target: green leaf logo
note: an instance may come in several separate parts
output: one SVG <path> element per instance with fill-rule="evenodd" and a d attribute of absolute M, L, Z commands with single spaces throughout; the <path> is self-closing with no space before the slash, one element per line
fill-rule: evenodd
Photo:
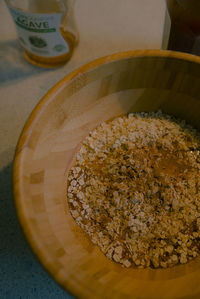
<path fill-rule="evenodd" d="M 57 44 L 56 46 L 55 44 L 54 50 L 58 52 L 60 52 L 67 47 L 65 47 L 65 46 L 61 44 Z"/>
<path fill-rule="evenodd" d="M 30 36 L 29 39 L 30 43 L 34 46 L 38 48 L 43 48 L 47 46 L 47 42 L 43 39 L 39 37 L 35 36 Z"/>

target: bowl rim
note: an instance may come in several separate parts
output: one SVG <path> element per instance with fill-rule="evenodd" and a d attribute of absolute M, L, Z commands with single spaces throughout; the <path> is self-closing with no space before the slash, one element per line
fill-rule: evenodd
<path fill-rule="evenodd" d="M 47 272 L 56 282 L 72 295 L 76 297 L 80 296 L 80 293 L 78 292 L 67 283 L 63 283 L 56 275 L 54 272 L 54 269 L 45 262 L 45 256 L 41 252 L 37 245 L 37 242 L 30 236 L 26 216 L 23 212 L 23 202 L 20 195 L 21 191 L 22 177 L 20 176 L 22 164 L 21 163 L 21 157 L 20 153 L 26 145 L 27 141 L 31 134 L 34 124 L 45 108 L 53 99 L 55 95 L 68 85 L 72 81 L 83 74 L 94 69 L 99 66 L 105 64 L 115 61 L 122 60 L 129 58 L 142 57 L 166 57 L 179 59 L 184 61 L 193 62 L 200 64 L 200 57 L 190 54 L 185 53 L 166 50 L 161 50 L 157 49 L 153 50 L 146 49 L 144 50 L 134 50 L 122 52 L 118 52 L 113 54 L 104 56 L 94 60 L 77 68 L 73 71 L 66 75 L 47 91 L 45 95 L 41 98 L 32 111 L 28 117 L 25 123 L 18 140 L 15 151 L 13 163 L 12 182 L 13 191 L 15 207 L 19 222 L 26 239 L 35 256 L 40 263 Z"/>

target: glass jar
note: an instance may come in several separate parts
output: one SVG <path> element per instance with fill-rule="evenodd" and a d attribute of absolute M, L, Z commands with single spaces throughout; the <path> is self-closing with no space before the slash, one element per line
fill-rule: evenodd
<path fill-rule="evenodd" d="M 66 63 L 71 57 L 74 49 L 78 41 L 78 33 L 74 16 L 74 8 L 75 0 L 5 0 L 16 25 L 19 41 L 22 48 L 23 48 L 26 59 L 33 64 L 45 67 L 58 67 Z"/>
<path fill-rule="evenodd" d="M 171 22 L 170 34 L 167 49 L 172 50 L 186 52 L 198 55 L 200 55 L 200 0 L 166 0 L 168 10 Z"/>

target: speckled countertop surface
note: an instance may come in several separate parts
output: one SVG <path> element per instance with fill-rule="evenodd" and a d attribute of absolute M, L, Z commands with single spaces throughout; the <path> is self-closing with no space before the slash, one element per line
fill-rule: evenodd
<path fill-rule="evenodd" d="M 128 0 L 124 1 L 108 0 L 76 0 L 75 15 L 77 20 L 80 36 L 80 42 L 70 62 L 59 69 L 47 70 L 33 66 L 24 60 L 23 53 L 17 42 L 15 28 L 4 1 L 0 0 L 0 295 L 0 299 L 31 298 L 72 298 L 68 293 L 58 286 L 42 267 L 32 253 L 24 237 L 19 225 L 14 206 L 14 202 L 12 194 L 12 163 L 16 144 L 23 126 L 31 111 L 45 93 L 64 76 L 76 68 L 96 58 L 120 51 L 147 48 L 152 49 L 161 48 L 165 9 L 165 0 Z"/>

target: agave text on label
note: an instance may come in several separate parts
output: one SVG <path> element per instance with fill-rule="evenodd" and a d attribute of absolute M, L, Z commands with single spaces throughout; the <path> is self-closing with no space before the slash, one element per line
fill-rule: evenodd
<path fill-rule="evenodd" d="M 21 15 L 19 15 L 16 20 L 17 23 L 19 23 L 24 26 L 28 28 L 39 29 L 49 29 L 49 25 L 48 22 L 44 21 L 44 22 L 39 21 L 37 22 L 30 19 L 25 16 Z"/>

